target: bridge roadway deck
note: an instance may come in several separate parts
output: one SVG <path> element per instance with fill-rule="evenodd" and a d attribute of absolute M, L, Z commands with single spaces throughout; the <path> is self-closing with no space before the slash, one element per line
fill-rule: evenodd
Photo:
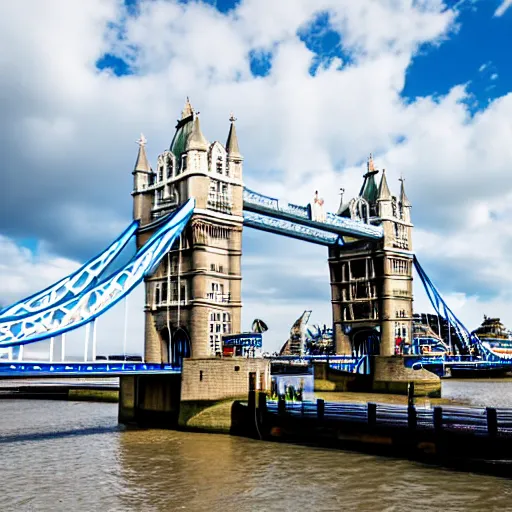
<path fill-rule="evenodd" d="M 62 362 L 50 363 L 46 362 L 2 361 L 0 364 L 0 381 L 6 379 L 47 378 L 53 378 L 57 377 L 61 378 L 76 377 L 85 378 L 118 377 L 122 375 L 130 375 L 171 374 L 180 373 L 181 369 L 172 366 L 167 364 L 152 364 L 109 361 L 93 362 Z"/>

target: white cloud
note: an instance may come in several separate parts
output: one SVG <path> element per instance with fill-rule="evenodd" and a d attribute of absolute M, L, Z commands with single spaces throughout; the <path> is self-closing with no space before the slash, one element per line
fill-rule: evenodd
<path fill-rule="evenodd" d="M 493 73 L 490 77 L 490 80 L 495 80 L 497 79 L 499 75 L 497 73 Z"/>
<path fill-rule="evenodd" d="M 131 213 L 131 171 L 135 158 L 134 140 L 142 130 L 149 139 L 148 151 L 152 159 L 169 145 L 186 94 L 201 113 L 206 138 L 226 140 L 229 112 L 235 111 L 241 149 L 245 158 L 245 181 L 251 188 L 298 203 L 307 203 L 317 188 L 332 211 L 338 207 L 340 186 L 346 188 L 346 197 L 356 194 L 360 186 L 364 160 L 369 152 L 375 152 L 378 166 L 386 167 L 392 189 L 396 192 L 398 175 L 404 172 L 413 209 L 418 254 L 446 270 L 455 265 L 471 270 L 472 278 L 504 300 L 509 278 L 500 279 L 500 273 L 512 276 L 507 238 L 512 215 L 506 203 L 512 192 L 508 177 L 512 151 L 512 94 L 491 102 L 487 109 L 471 118 L 467 104 L 472 101 L 463 84 L 454 86 L 447 96 L 418 98 L 406 103 L 401 96 L 408 68 L 420 49 L 441 43 L 457 31 L 457 13 L 439 0 L 389 0 L 378 2 L 371 0 L 298 0 L 292 3 L 246 0 L 225 16 L 206 4 L 155 0 L 143 3 L 138 18 L 128 18 L 117 0 L 47 1 L 43 12 L 28 0 L 10 3 L 0 21 L 0 45 L 11 50 L 0 57 L 1 82 L 7 102 L 0 100 L 0 131 L 3 136 L 8 187 L 0 191 L 0 232 L 17 236 L 40 236 L 50 249 L 69 252 L 78 247 L 83 255 L 105 243 L 125 226 Z M 277 282 L 262 292 L 265 299 L 244 300 L 246 324 L 260 316 L 277 329 L 273 343 L 285 340 L 291 323 L 307 308 L 329 315 L 329 300 L 310 303 L 303 297 L 286 306 L 269 292 L 280 287 Z M 331 28 L 341 32 L 345 65 L 335 61 L 312 77 L 308 71 L 314 55 L 296 36 L 298 29 L 306 30 L 317 14 L 328 10 Z M 301 280 L 306 291 L 324 279 L 328 297 L 326 252 L 320 249 L 308 260 L 299 256 L 310 250 L 297 244 L 293 257 L 280 253 L 284 268 Z M 94 63 L 106 51 L 129 59 L 137 74 L 121 78 L 95 70 Z M 248 57 L 249 51 L 272 51 L 272 68 L 268 77 L 252 77 Z M 276 257 L 258 248 L 243 257 L 259 258 L 262 273 L 274 264 Z M 248 292 L 258 288 L 257 273 L 253 268 L 243 286 Z M 9 289 L 26 290 L 31 276 L 22 275 Z M 472 312 L 485 307 L 485 300 L 474 296 Z M 122 26 L 122 37 L 107 24 Z M 25 215 L 12 217 L 22 204 Z"/>
<path fill-rule="evenodd" d="M 502 0 L 501 4 L 499 6 L 496 10 L 494 14 L 494 16 L 499 17 L 503 15 L 508 9 L 508 8 L 512 6 L 512 0 Z"/>

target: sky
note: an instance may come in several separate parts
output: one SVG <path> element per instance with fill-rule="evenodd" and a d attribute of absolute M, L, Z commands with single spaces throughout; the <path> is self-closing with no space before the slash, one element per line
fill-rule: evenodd
<path fill-rule="evenodd" d="M 6 305 L 61 278 L 109 244 L 131 221 L 131 186 L 139 133 L 144 133 L 151 162 L 170 144 L 186 95 L 200 112 L 203 131 L 208 140 L 226 142 L 231 111 L 236 115 L 246 185 L 258 191 L 299 204 L 309 203 L 317 189 L 331 212 L 338 208 L 340 187 L 346 188 L 345 197 L 357 195 L 368 154 L 373 152 L 377 168 L 386 168 L 392 192 L 398 193 L 398 177 L 404 175 L 415 227 L 413 244 L 416 255 L 453 310 L 472 329 L 478 326 L 484 313 L 499 316 L 512 328 L 512 200 L 510 173 L 512 158 L 512 0 L 238 0 L 199 1 L 123 0 L 20 0 L 3 4 L 0 19 L 0 56 L 0 132 L 3 185 L 0 189 L 0 304 Z M 243 281 L 244 329 L 258 316 L 271 327 L 264 340 L 267 350 L 275 350 L 285 341 L 292 323 L 306 309 L 313 310 L 312 322 L 331 323 L 327 249 L 246 229 L 244 233 Z M 125 307 L 120 304 L 97 323 L 101 351 L 118 351 L 122 347 Z M 142 289 L 129 297 L 128 346 L 132 352 L 142 351 Z M 417 280 L 415 286 L 415 310 L 424 312 L 429 306 Z"/>

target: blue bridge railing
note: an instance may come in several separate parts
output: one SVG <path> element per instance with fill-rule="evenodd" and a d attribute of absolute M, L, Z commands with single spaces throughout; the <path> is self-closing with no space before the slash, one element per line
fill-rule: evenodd
<path fill-rule="evenodd" d="M 133 363 L 121 361 L 117 362 L 112 361 L 90 362 L 60 362 L 56 363 L 40 362 L 6 362 L 0 361 L 0 378 L 14 377 L 69 376 L 87 376 L 114 375 L 145 373 L 180 373 L 182 368 L 169 364 L 156 364 L 136 362 Z"/>

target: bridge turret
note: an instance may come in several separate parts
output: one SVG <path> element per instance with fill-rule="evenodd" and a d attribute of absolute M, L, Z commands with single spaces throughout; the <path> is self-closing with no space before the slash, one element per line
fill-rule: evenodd
<path fill-rule="evenodd" d="M 378 189 L 375 182 L 376 169 L 371 155 L 359 197 L 352 201 L 367 201 L 370 207 L 370 223 L 382 226 L 384 234 L 383 239 L 373 242 L 365 242 L 355 239 L 345 239 L 345 246 L 329 248 L 329 263 L 331 275 L 334 332 L 337 352 L 346 354 L 352 352 L 376 354 L 387 356 L 395 354 L 396 340 L 412 342 L 412 260 L 411 243 L 412 225 L 410 221 L 410 204 L 403 191 L 398 202 L 390 191 L 385 171 L 383 171 Z M 345 214 L 345 209 L 341 207 L 341 214 Z"/>
<path fill-rule="evenodd" d="M 196 205 L 195 212 L 180 242 L 174 246 L 155 273 L 146 282 L 146 362 L 160 362 L 179 357 L 179 347 L 190 346 L 189 350 L 180 354 L 195 357 L 215 356 L 221 353 L 221 335 L 240 332 L 241 314 L 241 251 L 243 215 L 242 157 L 239 150 L 233 116 L 226 147 L 216 141 L 210 144 L 202 133 L 199 116 L 187 98 L 170 148 L 159 156 L 156 177 L 151 189 L 154 202 L 149 208 L 152 220 L 162 216 L 193 197 Z"/>
<path fill-rule="evenodd" d="M 400 198 L 399 206 L 402 220 L 410 225 L 411 221 L 411 213 L 410 211 L 412 206 L 407 197 L 405 192 L 405 188 L 404 184 L 405 180 L 402 176 L 400 179 L 401 183 Z"/>
<path fill-rule="evenodd" d="M 383 169 L 377 197 L 378 209 L 378 216 L 381 218 L 389 218 L 393 216 L 392 205 L 392 198 L 391 193 L 388 186 L 385 171 L 385 169 Z"/>
<path fill-rule="evenodd" d="M 148 190 L 152 183 L 153 173 L 147 157 L 145 148 L 147 141 L 142 133 L 138 142 L 139 148 L 136 162 L 132 173 L 134 178 L 132 195 L 133 197 L 133 216 L 134 220 L 140 220 L 142 224 L 148 223 L 151 217 L 152 197 Z"/>

